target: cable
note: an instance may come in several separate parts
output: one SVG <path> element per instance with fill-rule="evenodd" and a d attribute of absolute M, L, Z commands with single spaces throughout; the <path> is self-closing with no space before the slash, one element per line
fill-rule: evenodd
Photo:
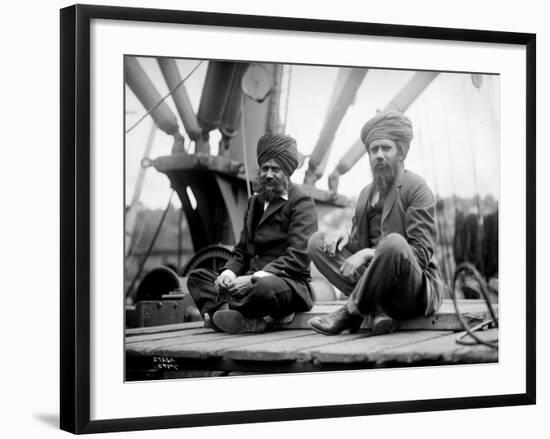
<path fill-rule="evenodd" d="M 288 68 L 288 69 L 287 90 L 285 108 L 285 112 L 283 128 L 283 132 L 286 132 L 287 120 L 288 116 L 288 112 L 290 96 L 290 91 L 292 75 L 292 66 L 291 64 Z"/>
<path fill-rule="evenodd" d="M 450 268 L 448 267 L 447 254 L 447 244 L 442 225 L 441 224 L 441 218 L 437 214 L 437 208 L 436 211 L 436 228 L 440 238 L 442 254 L 443 275 L 447 284 L 451 282 L 450 275 Z M 417 145 L 418 151 L 423 163 L 425 163 L 424 144 L 422 125 L 422 116 L 425 112 L 422 102 L 417 101 L 420 108 L 418 117 L 419 123 L 416 131 L 418 140 Z M 429 154 L 431 165 L 431 172 L 433 176 L 433 183 L 436 196 L 436 201 L 439 196 L 439 191 L 437 181 L 437 175 L 433 158 L 433 154 Z M 444 216 L 443 212 L 442 216 Z"/>
<path fill-rule="evenodd" d="M 475 331 L 491 324 L 492 322 L 498 329 L 498 319 L 490 302 L 486 283 L 485 282 L 474 265 L 468 262 L 464 262 L 459 265 L 456 270 L 453 279 L 451 294 L 456 314 L 466 334 L 462 334 L 455 340 L 457 344 L 468 345 L 482 344 L 491 348 L 498 349 L 498 339 L 488 340 L 483 340 L 473 333 Z M 480 285 L 481 292 L 491 315 L 491 319 L 481 323 L 472 328 L 471 329 L 459 310 L 455 290 L 456 281 L 461 272 L 469 270 Z M 467 341 L 463 339 L 467 334 L 475 341 Z"/>
<path fill-rule="evenodd" d="M 473 125 L 471 113 L 467 107 L 467 99 L 464 105 L 467 123 L 468 143 L 470 151 L 475 191 L 477 198 L 478 222 L 478 226 L 480 234 L 480 239 L 483 240 L 484 229 L 483 228 L 484 220 L 481 205 L 481 198 L 479 188 L 475 154 L 475 150 L 472 145 L 473 143 Z M 466 81 L 462 80 L 463 90 L 466 97 L 468 93 L 468 89 L 466 85 Z M 483 258 L 480 258 L 479 263 L 481 271 L 485 271 Z"/>
<path fill-rule="evenodd" d="M 139 266 L 138 270 L 126 292 L 126 298 L 132 292 L 135 285 L 142 272 L 146 262 L 151 252 L 162 227 L 162 225 L 165 219 L 171 204 L 171 201 L 175 191 L 172 189 L 168 202 L 160 220 L 156 230 L 143 259 Z"/>
<path fill-rule="evenodd" d="M 183 79 L 166 95 L 156 104 L 150 109 L 133 125 L 128 129 L 124 132 L 127 134 L 132 130 L 140 123 L 151 113 L 178 88 L 194 73 L 203 62 L 204 61 L 200 61 L 187 76 Z"/>
<path fill-rule="evenodd" d="M 248 168 L 248 164 L 246 152 L 247 148 L 246 147 L 246 139 L 244 119 L 244 94 L 242 94 L 241 97 L 240 109 L 241 113 L 241 125 L 242 139 L 243 159 L 245 171 L 245 175 L 246 183 L 248 198 L 252 197 L 251 196 L 250 183 L 250 177 Z"/>

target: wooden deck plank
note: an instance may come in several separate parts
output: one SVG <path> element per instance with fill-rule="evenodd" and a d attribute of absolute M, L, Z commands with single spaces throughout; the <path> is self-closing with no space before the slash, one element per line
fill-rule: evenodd
<path fill-rule="evenodd" d="M 370 333 L 362 332 L 355 334 L 344 334 L 337 337 L 329 337 L 319 334 L 313 332 L 305 336 L 266 342 L 232 348 L 224 351 L 224 358 L 236 360 L 265 361 L 298 360 L 300 350 L 309 349 L 334 343 L 341 343 L 345 341 L 356 340 L 366 336 Z M 304 361 L 308 359 L 302 356 L 299 360 Z"/>
<path fill-rule="evenodd" d="M 125 340 L 127 344 L 140 342 L 147 341 L 158 341 L 172 339 L 194 335 L 198 335 L 207 333 L 211 333 L 214 331 L 212 329 L 206 328 L 201 325 L 201 327 L 195 328 L 186 329 L 182 330 L 148 334 L 128 336 Z"/>
<path fill-rule="evenodd" d="M 407 330 L 431 329 L 438 330 L 463 330 L 456 316 L 453 304 L 451 300 L 444 300 L 441 308 L 435 315 L 428 317 L 423 317 L 401 322 L 401 330 Z M 273 328 L 296 329 L 308 329 L 307 321 L 312 317 L 329 313 L 344 305 L 345 301 L 332 301 L 330 302 L 320 302 L 314 306 L 312 310 L 308 312 L 296 314 L 293 322 L 288 325 L 272 325 Z M 458 300 L 459 309 L 471 326 L 482 321 L 487 320 L 490 316 L 486 305 L 483 300 Z M 199 321 L 140 328 L 127 329 L 124 333 L 128 336 L 162 333 L 185 330 L 191 328 L 198 328 L 202 326 L 202 321 Z M 368 330 L 371 326 L 370 319 L 366 319 L 362 327 Z M 494 309 L 498 314 L 498 305 L 494 304 Z"/>
<path fill-rule="evenodd" d="M 141 357 L 164 356 L 177 358 L 181 361 L 192 360 L 239 361 L 264 362 L 283 362 L 301 364 L 308 362 L 313 368 L 316 363 L 322 368 L 330 364 L 364 364 L 368 367 L 396 364 L 458 363 L 498 361 L 498 351 L 484 346 L 462 346 L 455 343 L 457 335 L 451 330 L 462 330 L 455 313 L 452 301 L 445 301 L 439 312 L 434 316 L 401 322 L 400 331 L 382 336 L 371 336 L 368 330 L 355 334 L 346 334 L 330 337 L 314 333 L 306 323 L 313 315 L 322 315 L 337 309 L 344 302 L 320 303 L 310 312 L 297 314 L 291 324 L 277 327 L 290 330 L 269 331 L 261 334 L 245 334 L 233 335 L 217 332 L 203 327 L 202 321 L 126 330 L 126 351 L 129 356 Z M 472 300 L 462 300 L 459 305 L 471 325 L 490 318 L 484 301 Z M 497 329 L 478 333 L 483 337 L 495 337 Z M 370 322 L 367 318 L 362 328 L 370 328 Z"/>
<path fill-rule="evenodd" d="M 433 315 L 428 317 L 420 317 L 400 322 L 400 330 L 448 330 L 457 331 L 464 330 L 456 314 L 452 300 L 444 300 L 442 305 L 439 311 Z M 327 314 L 334 311 L 345 304 L 342 302 L 325 302 L 316 305 L 309 312 L 301 313 L 297 313 L 291 323 L 286 325 L 271 325 L 272 328 L 299 329 L 305 329 L 309 328 L 307 323 L 310 318 Z M 471 326 L 490 319 L 490 312 L 483 300 L 461 300 L 459 303 L 459 309 L 465 320 Z M 369 329 L 373 326 L 370 318 L 366 318 L 361 327 L 364 329 Z M 498 304 L 494 308 L 498 316 Z"/>
<path fill-rule="evenodd" d="M 391 334 L 364 337 L 357 340 L 347 341 L 339 343 L 333 343 L 311 349 L 307 349 L 300 352 L 300 358 L 311 359 L 320 363 L 366 363 L 377 362 L 379 352 L 387 349 L 388 351 L 424 340 L 438 338 L 449 334 L 449 331 L 409 331 L 405 332 L 399 331 Z"/>
<path fill-rule="evenodd" d="M 232 335 L 220 333 L 213 333 L 210 338 L 197 342 L 190 340 L 182 340 L 177 343 L 169 343 L 164 346 L 159 346 L 156 344 L 150 344 L 150 350 L 143 346 L 136 350 L 134 345 L 128 346 L 131 350 L 130 354 L 137 355 L 152 355 L 167 356 L 177 358 L 202 359 L 217 358 L 221 358 L 226 350 L 241 346 L 248 346 L 259 343 L 268 342 L 275 342 L 281 339 L 299 337 L 312 334 L 310 331 L 302 330 L 287 331 L 269 332 L 258 334 L 246 334 Z"/>
<path fill-rule="evenodd" d="M 422 362 L 461 363 L 488 362 L 498 362 L 498 350 L 482 345 L 466 346 L 456 343 L 456 338 L 464 333 L 454 333 L 449 335 L 426 341 L 424 341 L 391 349 L 385 349 L 378 353 L 378 363 L 384 363 L 395 362 L 407 364 Z M 498 329 L 491 329 L 489 330 L 475 333 L 482 339 L 487 340 L 498 338 Z"/>
<path fill-rule="evenodd" d="M 220 340 L 227 340 L 231 338 L 235 338 L 242 337 L 242 335 L 236 334 L 233 335 L 216 332 L 210 329 L 206 329 L 199 333 L 186 333 L 177 337 L 158 340 L 148 340 L 127 344 L 126 349 L 126 353 L 133 355 L 156 355 L 168 347 L 172 347 L 176 348 L 186 345 L 200 343 L 207 343 Z"/>
<path fill-rule="evenodd" d="M 203 326 L 203 321 L 196 321 L 194 322 L 190 322 L 170 324 L 164 325 L 145 327 L 126 329 L 124 335 L 129 336 L 147 334 L 168 332 L 173 331 L 177 331 L 187 329 L 198 328 Z"/>

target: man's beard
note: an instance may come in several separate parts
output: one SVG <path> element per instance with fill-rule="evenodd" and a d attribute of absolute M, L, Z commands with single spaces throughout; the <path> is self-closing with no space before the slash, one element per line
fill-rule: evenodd
<path fill-rule="evenodd" d="M 256 179 L 253 183 L 253 189 L 258 195 L 259 199 L 263 202 L 270 202 L 281 197 L 283 194 L 287 193 L 289 185 L 289 179 L 284 174 L 281 178 L 273 177 L 272 179 L 268 180 L 262 177 L 258 171 Z"/>
<path fill-rule="evenodd" d="M 397 174 L 402 163 L 398 158 L 395 158 L 386 163 L 382 165 L 376 163 L 374 164 L 371 163 L 371 170 L 373 177 L 373 184 L 375 189 L 382 195 L 386 195 L 393 185 L 397 176 Z"/>

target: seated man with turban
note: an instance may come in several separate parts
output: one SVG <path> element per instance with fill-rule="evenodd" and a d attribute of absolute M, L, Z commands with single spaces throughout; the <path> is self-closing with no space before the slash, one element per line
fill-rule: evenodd
<path fill-rule="evenodd" d="M 307 251 L 308 238 L 317 230 L 317 217 L 313 199 L 299 187 L 293 185 L 289 178 L 298 166 L 296 141 L 288 135 L 267 133 L 257 143 L 258 173 L 254 186 L 255 193 L 249 200 L 244 216 L 244 223 L 239 242 L 234 248 L 230 259 L 219 274 L 207 269 L 198 269 L 190 273 L 188 280 L 188 288 L 205 321 L 205 326 L 228 333 L 261 332 L 266 328 L 266 319 L 290 323 L 295 312 L 310 310 L 313 305 L 313 296 L 309 284 L 311 279 L 309 270 L 310 260 Z"/>
<path fill-rule="evenodd" d="M 442 281 L 437 263 L 434 257 L 434 244 L 436 235 L 435 216 L 435 198 L 423 178 L 404 168 L 404 161 L 407 155 L 413 135 L 411 122 L 404 114 L 396 112 L 383 112 L 370 119 L 361 130 L 361 139 L 368 153 L 373 181 L 363 189 L 359 196 L 350 232 L 338 231 L 326 234 L 318 232 L 311 237 L 308 248 L 312 260 L 321 273 L 337 288 L 348 296 L 345 306 L 330 314 L 310 319 L 309 324 L 315 331 L 327 335 L 338 334 L 345 330 L 357 331 L 366 316 L 372 317 L 374 335 L 388 333 L 396 329 L 400 320 L 434 313 L 440 306 L 445 285 Z"/>

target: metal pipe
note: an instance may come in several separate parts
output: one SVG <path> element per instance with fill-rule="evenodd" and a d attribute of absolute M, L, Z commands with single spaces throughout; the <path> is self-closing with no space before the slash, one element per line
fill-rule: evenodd
<path fill-rule="evenodd" d="M 368 70 L 355 68 L 341 68 L 339 73 L 325 119 L 325 121 L 320 133 L 319 138 L 310 157 L 307 170 L 304 179 L 305 184 L 313 185 L 323 175 L 326 165 L 329 153 L 333 143 L 336 132 L 348 109 L 353 104 L 358 89 L 362 83 Z"/>
<path fill-rule="evenodd" d="M 181 120 L 187 133 L 192 140 L 196 141 L 200 136 L 202 132 L 193 109 L 184 84 L 179 85 L 182 80 L 180 73 L 175 60 L 170 58 L 156 58 L 167 85 L 170 90 L 175 89 L 172 96 Z"/>
<path fill-rule="evenodd" d="M 273 86 L 271 90 L 268 110 L 267 127 L 267 131 L 270 131 L 274 133 L 279 133 L 282 131 L 282 127 L 280 119 L 280 105 L 281 87 L 283 71 L 283 66 L 280 64 L 275 64 L 273 72 Z"/>
<path fill-rule="evenodd" d="M 409 81 L 384 108 L 383 111 L 398 111 L 404 113 L 417 98 L 435 78 L 440 72 L 416 72 Z M 360 139 L 357 139 L 346 153 L 342 157 L 329 177 L 329 181 L 328 185 L 330 190 L 336 192 L 338 187 L 339 177 L 349 171 L 359 160 L 366 152 L 365 147 Z"/>
<path fill-rule="evenodd" d="M 159 128 L 166 133 L 170 135 L 179 135 L 179 128 L 177 118 L 165 102 L 158 103 L 163 99 L 141 66 L 137 58 L 125 55 L 124 59 L 125 81 L 147 111 L 156 106 L 156 108 L 151 112 L 151 116 Z"/>

